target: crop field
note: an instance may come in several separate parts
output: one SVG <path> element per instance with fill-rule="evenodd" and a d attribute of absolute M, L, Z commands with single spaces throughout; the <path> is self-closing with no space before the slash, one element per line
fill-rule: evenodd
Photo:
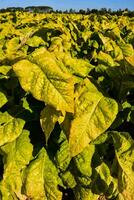
<path fill-rule="evenodd" d="M 134 17 L 111 15 L 102 15 L 92 14 L 88 15 L 76 14 L 61 14 L 51 13 L 51 14 L 20 12 L 12 12 L 0 13 L 0 200 L 134 200 Z"/>

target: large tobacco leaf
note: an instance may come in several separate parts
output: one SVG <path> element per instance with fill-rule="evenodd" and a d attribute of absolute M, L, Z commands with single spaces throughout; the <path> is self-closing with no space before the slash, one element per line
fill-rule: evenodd
<path fill-rule="evenodd" d="M 76 89 L 75 108 L 74 119 L 72 120 L 71 125 L 69 137 L 70 150 L 73 157 L 74 156 L 80 153 L 88 144 L 90 142 L 95 139 L 106 130 L 108 129 L 116 117 L 116 116 L 118 112 L 118 106 L 115 100 L 105 96 L 97 88 L 90 80 L 86 79 L 85 79 L 81 85 L 79 85 L 77 91 Z"/>
<path fill-rule="evenodd" d="M 7 199 L 11 200 L 15 199 L 17 200 L 18 198 L 22 200 L 26 200 L 26 196 L 22 194 L 23 175 L 23 171 L 26 167 L 32 158 L 32 154 L 33 148 L 32 144 L 30 142 L 29 136 L 29 132 L 25 130 L 23 130 L 23 131 L 19 137 L 14 141 L 4 145 L 0 148 L 0 152 L 3 156 L 4 166 L 4 170 L 3 179 L 0 184 L 0 190 L 2 194 L 2 199 Z"/>
<path fill-rule="evenodd" d="M 73 77 L 68 73 L 64 73 L 53 58 L 53 56 L 51 59 L 50 55 L 46 52 L 43 53 L 38 55 L 38 54 L 34 55 L 31 60 L 33 61 L 26 60 L 22 60 L 15 64 L 13 67 L 14 70 L 19 79 L 21 85 L 24 90 L 28 92 L 32 93 L 33 96 L 39 100 L 44 101 L 45 103 L 50 105 L 56 108 L 56 110 L 61 111 L 64 113 L 65 111 L 72 112 L 74 111 L 74 89 L 73 85 L 74 85 Z"/>
<path fill-rule="evenodd" d="M 92 165 L 92 161 L 95 151 L 95 145 L 91 144 L 89 144 L 82 152 L 73 158 L 75 169 L 74 175 L 76 173 L 77 175 L 76 180 L 78 185 L 82 186 L 83 187 L 89 187 L 91 185 L 92 181 L 92 176 L 93 172 Z"/>
<path fill-rule="evenodd" d="M 39 153 L 35 160 L 32 161 L 26 170 L 25 181 L 25 186 L 24 184 L 25 190 L 25 194 L 30 198 L 37 200 L 45 200 L 43 199 L 53 200 L 62 199 L 62 193 L 58 190 L 58 186 L 59 182 L 58 173 L 56 168 L 52 162 L 49 158 L 45 149 L 43 148 L 42 148 Z M 32 188 L 31 186 L 32 184 Z"/>
<path fill-rule="evenodd" d="M 106 69 L 106 72 L 110 78 L 108 81 L 112 82 L 113 92 L 115 97 L 121 101 L 121 100 L 125 100 L 126 97 L 129 92 L 134 89 L 134 56 L 128 56 L 130 57 L 125 57 L 124 60 L 122 60 L 120 65 L 118 66 L 110 67 Z"/>
<path fill-rule="evenodd" d="M 132 200 L 134 199 L 134 168 L 133 170 L 134 162 L 134 142 L 129 133 L 124 132 L 118 133 L 120 132 L 113 132 L 109 134 L 113 135 L 112 136 L 114 144 L 116 156 L 118 161 L 119 166 L 118 181 L 118 186 L 120 194 L 119 196 L 122 196 L 122 199 L 127 200 L 125 199 Z"/>

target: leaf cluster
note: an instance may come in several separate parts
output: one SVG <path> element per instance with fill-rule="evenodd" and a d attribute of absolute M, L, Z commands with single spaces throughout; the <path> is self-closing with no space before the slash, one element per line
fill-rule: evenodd
<path fill-rule="evenodd" d="M 14 13 L 4 13 L 0 14 L 0 124 L 0 199 L 5 200 L 59 200 L 67 198 L 73 200 L 87 200 L 91 199 L 96 200 L 106 199 L 113 200 L 134 200 L 134 85 L 134 19 L 126 16 L 103 16 L 99 17 L 95 14 L 87 15 L 71 15 L 23 13 L 18 11 Z"/>

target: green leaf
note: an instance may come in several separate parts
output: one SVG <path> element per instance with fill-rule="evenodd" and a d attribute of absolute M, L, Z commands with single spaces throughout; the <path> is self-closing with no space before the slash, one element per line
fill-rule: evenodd
<path fill-rule="evenodd" d="M 30 144 L 29 136 L 29 132 L 25 130 L 22 133 L 16 140 L 1 147 L 1 149 L 0 149 L 3 155 L 4 167 L 4 172 L 3 179 L 1 182 L 0 188 L 2 193 L 2 199 L 16 199 L 25 200 L 26 198 L 26 196 L 22 194 L 22 185 L 23 175 L 22 171 L 24 170 L 26 166 L 32 158 L 32 154 L 33 148 L 31 142 Z"/>
<path fill-rule="evenodd" d="M 22 105 L 22 107 L 31 113 L 33 113 L 33 112 L 32 108 L 31 108 L 29 103 L 26 97 L 24 97 L 21 99 Z"/>
<path fill-rule="evenodd" d="M 101 180 L 104 181 L 107 186 L 107 188 L 110 184 L 112 180 L 112 177 L 111 176 L 109 167 L 103 162 L 100 166 L 96 167 L 96 170 L 99 175 Z M 104 191 L 104 188 L 103 189 Z"/>
<path fill-rule="evenodd" d="M 127 57 L 124 59 L 124 63 L 123 61 L 120 66 L 116 66 L 111 68 L 108 68 L 107 71 L 108 75 L 114 79 L 115 79 L 115 77 L 119 79 L 121 79 L 121 82 L 124 78 L 128 79 L 127 75 L 128 76 L 131 76 L 129 77 L 130 79 L 133 78 L 134 72 L 134 58 L 132 55 L 131 57 Z M 129 83 L 129 80 L 128 81 Z M 117 81 L 116 82 L 117 84 Z"/>
<path fill-rule="evenodd" d="M 0 108 L 5 104 L 6 104 L 8 100 L 5 94 L 1 91 L 0 92 Z"/>
<path fill-rule="evenodd" d="M 112 136 L 114 144 L 115 149 L 116 157 L 118 161 L 119 167 L 118 178 L 119 180 L 118 185 L 119 191 L 122 195 L 124 199 L 125 200 L 134 200 L 134 141 L 129 134 L 129 133 L 124 132 L 118 133 L 120 132 L 110 132 L 110 133 Z"/>
<path fill-rule="evenodd" d="M 105 132 L 99 136 L 93 141 L 90 143 L 96 145 L 103 144 L 104 143 L 108 140 L 109 136 L 107 133 L 108 132 Z"/>
<path fill-rule="evenodd" d="M 61 131 L 57 144 L 58 145 L 58 149 L 56 153 L 55 158 L 57 166 L 61 171 L 65 171 L 67 168 L 71 160 L 70 150 L 69 148 L 69 144 L 66 136 L 64 132 L 62 131 Z"/>
<path fill-rule="evenodd" d="M 50 55 L 52 54 L 47 53 L 47 50 L 45 53 L 39 54 L 35 54 L 31 62 L 27 60 L 22 60 L 16 63 L 13 67 L 13 68 L 19 79 L 21 85 L 24 90 L 28 92 L 31 92 L 33 96 L 37 99 L 45 102 L 45 103 L 50 105 L 56 108 L 56 110 L 61 111 L 64 113 L 65 111 L 72 112 L 73 112 L 74 108 L 74 82 L 72 76 L 67 73 L 62 72 L 62 71 L 54 59 Z"/>
<path fill-rule="evenodd" d="M 93 144 L 89 144 L 81 153 L 74 157 L 74 162 L 78 170 L 82 175 L 86 176 L 91 177 L 92 173 L 92 169 L 91 164 L 92 158 L 95 151 L 95 146 Z"/>
<path fill-rule="evenodd" d="M 75 198 L 78 200 L 88 200 L 92 199 L 93 200 L 98 200 L 99 196 L 99 195 L 92 192 L 91 189 L 82 187 L 81 186 L 77 186 L 74 190 Z"/>
<path fill-rule="evenodd" d="M 92 41 L 92 46 L 97 49 L 99 48 L 99 45 L 97 41 L 95 40 Z"/>
<path fill-rule="evenodd" d="M 63 173 L 61 177 L 64 184 L 67 188 L 74 188 L 77 184 L 75 178 L 71 172 L 70 171 L 66 171 L 64 174 Z"/>
<path fill-rule="evenodd" d="M 134 124 L 134 107 L 132 107 L 129 117 L 130 122 Z"/>
<path fill-rule="evenodd" d="M 120 100 L 125 99 L 127 95 L 127 94 L 130 90 L 134 88 L 134 57 L 127 57 L 121 62 L 120 66 L 116 66 L 111 68 L 107 68 L 106 72 L 111 79 L 112 79 L 113 89 L 114 96 Z"/>
<path fill-rule="evenodd" d="M 12 142 L 14 140 L 21 134 L 25 123 L 24 120 L 17 118 L 13 117 L 7 113 L 8 112 L 2 113 L 0 111 L 0 146 L 5 144 L 9 142 Z"/>
<path fill-rule="evenodd" d="M 90 187 L 90 186 L 92 182 L 92 181 L 91 177 L 82 175 L 81 176 L 77 175 L 76 174 L 77 179 L 76 177 L 77 181 L 77 183 L 83 187 Z"/>
<path fill-rule="evenodd" d="M 108 199 L 117 197 L 118 193 L 119 193 L 118 190 L 118 179 L 113 177 L 112 178 L 111 171 L 110 166 L 109 166 L 104 162 L 103 162 L 98 166 L 96 167 L 93 175 L 93 180 L 91 184 L 93 185 L 91 187 L 94 192 L 98 194 L 103 195 L 107 198 L 108 198 Z"/>
<path fill-rule="evenodd" d="M 79 87 L 76 92 L 75 107 L 75 113 L 74 118 L 71 123 L 71 127 L 70 131 L 69 140 L 71 155 L 75 156 L 81 152 L 82 152 L 84 148 L 88 145 L 88 143 L 95 139 L 106 130 L 107 130 L 114 120 L 118 112 L 118 106 L 116 102 L 112 99 L 104 96 L 96 87 L 92 82 L 86 79 L 84 81 Z"/>
<path fill-rule="evenodd" d="M 58 189 L 58 174 L 56 169 L 54 165 L 50 159 L 49 158 L 45 149 L 43 148 L 42 148 L 39 153 L 35 160 L 32 161 L 27 169 L 26 174 L 26 178 L 24 188 L 25 186 L 25 192 L 28 197 L 35 200 L 45 200 L 43 199 L 52 200 L 60 200 L 62 199 L 62 195 L 60 191 Z"/>

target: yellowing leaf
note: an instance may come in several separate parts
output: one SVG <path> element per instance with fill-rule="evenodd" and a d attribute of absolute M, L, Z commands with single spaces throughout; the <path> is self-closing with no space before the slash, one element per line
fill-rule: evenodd
<path fill-rule="evenodd" d="M 25 192 L 28 197 L 33 199 L 36 200 L 45 200 L 43 199 L 52 200 L 60 200 L 62 199 L 62 195 L 60 191 L 58 189 L 58 176 L 57 171 L 54 165 L 50 160 L 44 148 L 39 152 L 39 153 L 37 158 L 31 162 L 31 163 L 27 169 L 27 174 L 25 184 Z"/>
<path fill-rule="evenodd" d="M 128 133 L 124 132 L 121 133 L 117 132 L 111 132 L 110 134 L 112 135 L 114 143 L 115 151 L 116 155 L 119 165 L 119 170 L 118 179 L 119 179 L 118 183 L 119 191 L 124 200 L 134 200 L 134 141 Z"/>
<path fill-rule="evenodd" d="M 134 50 L 132 45 L 130 44 L 123 44 L 125 43 L 121 44 L 123 43 L 119 44 L 119 45 L 122 50 L 123 54 L 125 57 L 134 56 Z"/>
<path fill-rule="evenodd" d="M 112 41 L 112 45 L 114 49 L 112 52 L 112 54 L 114 58 L 114 60 L 118 61 L 123 60 L 123 53 L 121 49 L 116 43 L 115 41 Z"/>
<path fill-rule="evenodd" d="M 131 57 L 126 57 L 125 60 L 125 67 L 126 73 L 131 74 L 129 75 L 134 75 L 134 56 L 129 56 Z"/>
<path fill-rule="evenodd" d="M 98 33 L 98 35 L 102 42 L 104 46 L 106 51 L 108 52 L 113 50 L 113 48 L 109 37 L 102 36 L 104 35 L 102 33 Z"/>
<path fill-rule="evenodd" d="M 74 190 L 75 198 L 78 200 L 98 200 L 99 196 L 98 194 L 93 193 L 91 189 L 90 188 L 86 188 L 85 186 L 85 188 L 81 186 L 77 186 Z"/>
<path fill-rule="evenodd" d="M 104 180 L 102 181 L 106 182 L 107 186 L 109 186 L 112 180 L 111 173 L 110 175 L 110 170 L 107 165 L 103 162 L 100 166 L 96 167 L 96 170 L 100 176 L 101 180 Z"/>
<path fill-rule="evenodd" d="M 91 144 L 89 144 L 81 153 L 74 157 L 74 161 L 76 165 L 77 168 L 82 175 L 90 177 L 92 175 L 92 171 L 91 162 L 93 155 L 95 151 L 95 145 Z"/>
<path fill-rule="evenodd" d="M 82 86 L 80 86 L 77 92 L 77 96 L 75 100 L 75 115 L 73 120 L 72 120 L 69 138 L 70 149 L 72 156 L 75 156 L 81 152 L 88 144 L 90 142 L 95 139 L 106 130 L 107 130 L 114 120 L 118 112 L 118 107 L 117 103 L 113 99 L 106 97 L 100 92 L 98 90 L 92 82 L 86 79 L 84 82 Z"/>
<path fill-rule="evenodd" d="M 25 129 L 22 133 L 16 140 L 1 147 L 1 151 L 4 157 L 4 174 L 2 182 L 1 180 L 1 184 L 0 188 L 2 193 L 2 199 L 12 199 L 12 197 L 15 197 L 15 199 L 26 200 L 26 196 L 22 194 L 21 190 L 22 184 L 22 172 L 26 166 L 32 158 L 32 152 L 33 148 L 31 143 L 30 143 L 28 130 L 27 132 Z"/>
<path fill-rule="evenodd" d="M 44 132 L 46 139 L 46 144 L 48 140 L 52 131 L 53 131 L 55 125 L 57 121 L 63 120 L 64 118 L 65 117 L 61 116 L 61 112 L 54 110 L 56 109 L 52 107 L 48 105 L 42 110 L 41 115 L 40 121 L 42 129 Z"/>
<path fill-rule="evenodd" d="M 23 129 L 25 123 L 24 120 L 17 118 L 15 118 L 10 115 L 6 112 L 4 113 L 0 113 L 0 146 L 5 144 L 6 143 L 11 142 L 17 138 L 21 133 Z"/>
<path fill-rule="evenodd" d="M 62 179 L 65 185 L 70 188 L 74 188 L 77 184 L 73 175 L 70 171 L 66 171 L 63 175 L 62 173 Z"/>
<path fill-rule="evenodd" d="M 90 63 L 83 59 L 73 58 L 72 58 L 70 54 L 64 53 L 60 53 L 60 56 L 59 53 L 55 53 L 55 54 L 57 57 L 57 59 L 60 59 L 63 63 L 64 65 L 70 73 L 81 77 L 86 77 L 90 71 L 94 68 L 94 66 L 90 64 Z"/>
<path fill-rule="evenodd" d="M 45 44 L 44 40 L 40 37 L 36 36 L 32 36 L 34 37 L 29 38 L 26 43 L 27 44 L 32 47 L 38 47 L 40 45 Z"/>
<path fill-rule="evenodd" d="M 74 108 L 74 84 L 72 76 L 66 73 L 62 72 L 62 71 L 53 58 L 45 56 L 45 54 L 34 56 L 33 63 L 27 60 L 24 60 L 20 61 L 13 66 L 13 68 L 19 79 L 21 85 L 24 90 L 28 92 L 31 92 L 33 96 L 37 99 L 45 102 L 45 103 L 50 105 L 56 108 L 56 110 L 61 111 L 64 113 L 65 111 L 72 112 L 73 112 Z"/>
<path fill-rule="evenodd" d="M 8 100 L 7 99 L 6 95 L 1 91 L 0 92 L 0 108 L 5 104 L 6 104 Z"/>
<path fill-rule="evenodd" d="M 13 68 L 10 66 L 9 66 L 4 65 L 0 66 L 0 73 L 4 75 L 8 75 L 6 74 Z"/>
<path fill-rule="evenodd" d="M 7 51 L 6 49 L 7 54 L 11 55 L 13 53 L 16 51 L 19 44 L 19 38 L 17 37 L 15 37 L 11 39 L 6 43 Z"/>
<path fill-rule="evenodd" d="M 111 66 L 111 67 L 115 65 L 113 58 L 108 54 L 101 51 L 100 51 L 98 55 L 98 59 L 99 63 L 101 63 L 105 65 Z"/>

